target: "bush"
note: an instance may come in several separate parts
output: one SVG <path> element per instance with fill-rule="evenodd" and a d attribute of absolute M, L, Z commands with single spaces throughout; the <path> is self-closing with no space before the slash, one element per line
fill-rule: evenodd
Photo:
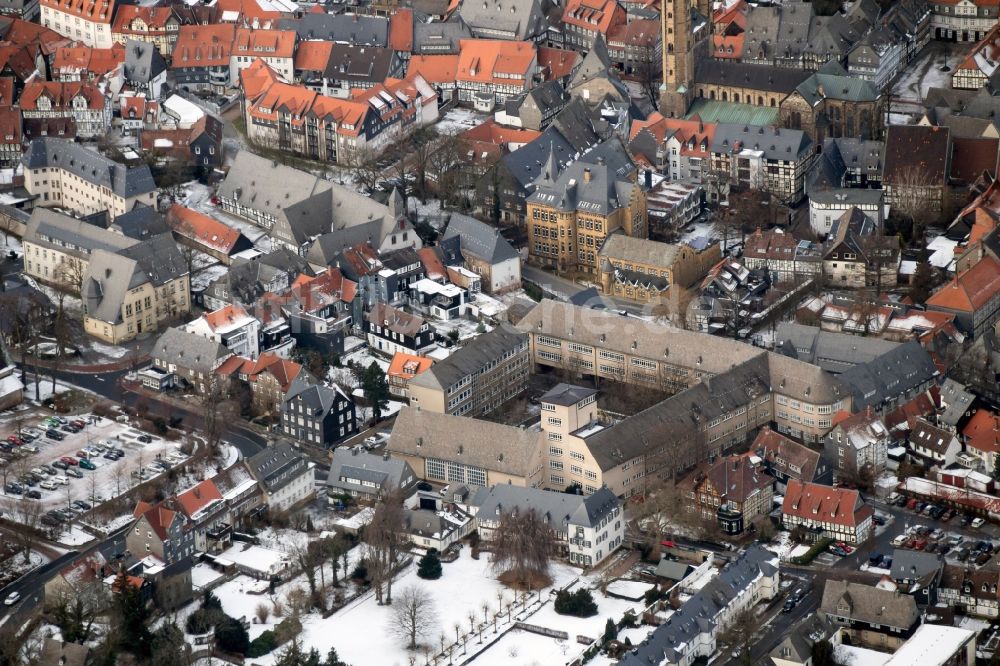
<path fill-rule="evenodd" d="M 827 549 L 834 541 L 828 538 L 819 539 L 806 553 L 791 559 L 792 563 L 798 565 L 807 565 L 820 553 Z"/>
<path fill-rule="evenodd" d="M 558 614 L 575 616 L 580 617 L 589 617 L 597 614 L 597 606 L 593 599 L 591 592 L 585 588 L 581 588 L 575 592 L 571 592 L 563 590 L 557 592 L 554 608 Z"/>
<path fill-rule="evenodd" d="M 215 608 L 201 608 L 192 613 L 186 620 L 186 631 L 190 634 L 204 634 L 209 632 L 220 622 L 224 615 L 221 611 Z"/>
<path fill-rule="evenodd" d="M 440 578 L 442 574 L 442 568 L 440 559 L 437 550 L 432 548 L 419 560 L 417 574 L 421 578 L 427 580 L 435 580 Z"/>
<path fill-rule="evenodd" d="M 216 625 L 215 632 L 216 645 L 222 650 L 229 653 L 244 654 L 248 651 L 250 642 L 247 632 L 242 623 L 235 619 L 225 615 L 222 620 Z"/>
<path fill-rule="evenodd" d="M 202 608 L 205 609 L 211 609 L 222 610 L 221 602 L 214 594 L 211 590 L 207 590 L 204 594 Z"/>
<path fill-rule="evenodd" d="M 246 657 L 251 658 L 261 657 L 273 651 L 278 645 L 274 632 L 270 630 L 266 630 L 259 636 L 250 643 L 246 653 Z"/>
<path fill-rule="evenodd" d="M 608 618 L 606 622 L 604 633 L 601 642 L 606 643 L 617 638 L 618 628 L 612 618 Z"/>
<path fill-rule="evenodd" d="M 364 561 L 362 559 L 355 567 L 351 574 L 351 578 L 358 581 L 366 581 L 368 578 L 368 572 L 367 567 Z"/>
<path fill-rule="evenodd" d="M 302 630 L 301 622 L 294 617 L 289 617 L 278 624 L 274 631 L 276 643 L 276 645 L 282 645 L 291 640 L 300 634 Z"/>

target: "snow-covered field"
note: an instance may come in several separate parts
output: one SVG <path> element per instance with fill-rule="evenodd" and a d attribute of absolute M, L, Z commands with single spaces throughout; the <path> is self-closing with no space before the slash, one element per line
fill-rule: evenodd
<path fill-rule="evenodd" d="M 924 99 L 930 87 L 950 88 L 952 75 L 956 66 L 962 61 L 968 48 L 964 45 L 951 45 L 935 42 L 921 54 L 918 59 L 910 63 L 893 87 L 893 94 L 905 100 L 915 100 Z"/>
<path fill-rule="evenodd" d="M 85 544 L 95 539 L 95 537 L 77 525 L 72 525 L 61 533 L 55 540 L 59 543 L 66 546 L 77 546 Z"/>
<path fill-rule="evenodd" d="M 448 111 L 440 121 L 436 125 L 437 130 L 441 134 L 455 135 L 477 126 L 486 120 L 487 116 L 469 109 L 456 107 Z"/>

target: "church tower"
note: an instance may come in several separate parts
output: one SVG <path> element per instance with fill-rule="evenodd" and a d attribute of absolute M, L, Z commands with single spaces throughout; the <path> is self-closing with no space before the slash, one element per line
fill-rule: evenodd
<path fill-rule="evenodd" d="M 694 83 L 694 74 L 695 36 L 693 32 L 692 11 L 696 6 L 699 13 L 706 17 L 707 23 L 700 32 L 711 29 L 711 0 L 663 0 L 661 7 L 661 24 L 662 78 L 660 110 L 663 115 L 669 117 L 684 117 L 692 100 L 692 90 Z"/>

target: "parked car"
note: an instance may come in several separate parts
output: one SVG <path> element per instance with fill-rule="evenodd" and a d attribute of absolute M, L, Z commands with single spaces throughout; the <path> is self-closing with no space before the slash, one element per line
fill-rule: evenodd
<path fill-rule="evenodd" d="M 76 507 L 84 511 L 90 510 L 93 507 L 89 503 L 83 500 L 77 500 L 72 503 L 72 506 Z"/>
<path fill-rule="evenodd" d="M 47 479 L 40 482 L 39 487 L 46 490 L 53 491 L 57 489 L 57 483 Z"/>
<path fill-rule="evenodd" d="M 888 522 L 885 517 L 879 514 L 875 514 L 873 517 L 874 524 L 880 526 L 884 525 Z"/>
<path fill-rule="evenodd" d="M 79 461 L 75 458 L 71 456 L 63 456 L 60 460 L 71 466 L 75 466 L 79 464 Z"/>
<path fill-rule="evenodd" d="M 60 525 L 60 521 L 49 515 L 45 514 L 46 515 L 41 516 L 39 520 L 42 525 L 49 527 L 56 527 Z"/>
<path fill-rule="evenodd" d="M 901 534 L 891 540 L 890 544 L 894 547 L 898 548 L 903 546 L 907 543 L 908 539 L 905 534 Z"/>
<path fill-rule="evenodd" d="M 79 468 L 87 470 L 92 471 L 97 469 L 96 465 L 86 458 L 84 458 L 79 461 Z"/>
<path fill-rule="evenodd" d="M 40 491 L 32 489 L 27 491 L 24 496 L 29 499 L 40 500 L 42 496 Z"/>
<path fill-rule="evenodd" d="M 19 602 L 21 598 L 20 592 L 14 591 L 7 596 L 4 601 L 5 606 L 12 606 Z"/>
<path fill-rule="evenodd" d="M 782 608 L 782 613 L 790 613 L 795 607 L 798 604 L 790 598 L 785 601 L 785 602 Z"/>
<path fill-rule="evenodd" d="M 71 424 L 67 423 L 67 424 L 62 425 L 60 429 L 66 432 L 73 434 L 80 432 L 81 429 Z"/>
<path fill-rule="evenodd" d="M 19 437 L 15 435 L 10 435 L 5 439 L 10 443 L 15 446 L 20 446 L 24 444 L 24 441 Z"/>
<path fill-rule="evenodd" d="M 65 473 L 67 475 L 78 479 L 83 477 L 82 473 L 76 468 L 71 468 L 67 466 Z"/>
<path fill-rule="evenodd" d="M 50 439 L 55 439 L 53 440 L 61 441 L 65 439 L 65 435 L 54 429 L 49 429 L 46 433 L 46 437 Z"/>
<path fill-rule="evenodd" d="M 71 424 L 81 429 L 83 429 L 86 427 L 86 423 L 83 421 L 79 419 L 75 419 L 75 420 L 70 421 Z"/>
<path fill-rule="evenodd" d="M 137 437 L 137 441 L 144 443 L 151 443 L 152 441 L 152 437 L 144 434 Z"/>
<path fill-rule="evenodd" d="M 923 550 L 927 545 L 927 541 L 923 538 L 914 540 L 912 548 L 916 550 Z"/>
<path fill-rule="evenodd" d="M 65 471 L 69 469 L 69 465 L 61 460 L 57 460 L 53 462 L 52 461 L 51 465 L 56 468 Z"/>
<path fill-rule="evenodd" d="M 52 481 L 60 485 L 69 485 L 69 478 L 64 475 L 57 475 L 52 478 Z"/>
<path fill-rule="evenodd" d="M 980 528 L 985 522 L 984 518 L 979 517 L 975 517 L 977 518 L 972 519 L 970 523 L 973 528 Z"/>
<path fill-rule="evenodd" d="M 7 494 L 21 495 L 24 491 L 24 487 L 20 484 L 16 482 L 9 482 L 5 485 L 4 489 Z"/>
<path fill-rule="evenodd" d="M 934 540 L 940 540 L 944 536 L 944 532 L 941 528 L 937 528 L 932 531 L 931 536 Z"/>
<path fill-rule="evenodd" d="M 82 449 L 77 451 L 75 455 L 79 458 L 86 458 L 90 457 L 90 456 L 86 450 Z"/>
<path fill-rule="evenodd" d="M 112 450 L 107 452 L 102 456 L 106 459 L 111 460 L 116 460 L 120 457 Z"/>

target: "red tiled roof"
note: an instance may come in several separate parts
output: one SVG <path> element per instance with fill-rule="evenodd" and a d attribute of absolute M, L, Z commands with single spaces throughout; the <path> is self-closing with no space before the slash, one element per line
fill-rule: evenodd
<path fill-rule="evenodd" d="M 414 21 L 412 9 L 406 8 L 399 8 L 390 16 L 388 42 L 389 47 L 397 51 L 408 53 L 412 51 L 413 33 L 413 25 Z"/>
<path fill-rule="evenodd" d="M 617 48 L 634 47 L 654 47 L 660 36 L 660 23 L 658 19 L 636 19 L 631 21 L 614 26 L 608 31 L 607 42 L 609 46 Z"/>
<path fill-rule="evenodd" d="M 1000 263 L 991 256 L 987 255 L 971 268 L 959 274 L 943 287 L 927 299 L 927 305 L 953 311 L 971 313 L 980 310 L 1000 291 Z"/>
<path fill-rule="evenodd" d="M 167 213 L 166 220 L 175 233 L 218 251 L 229 253 L 241 237 L 240 231 L 204 214 L 186 207 L 179 204 L 174 204 Z"/>
<path fill-rule="evenodd" d="M 207 324 L 213 331 L 249 321 L 253 319 L 240 304 L 229 304 L 221 308 L 211 312 L 205 313 L 203 316 Z"/>
<path fill-rule="evenodd" d="M 613 26 L 624 25 L 627 19 L 625 11 L 616 0 L 567 0 L 562 17 L 562 23 L 590 32 L 594 32 L 606 35 Z"/>
<path fill-rule="evenodd" d="M 947 167 L 950 142 L 950 130 L 946 127 L 911 125 L 890 125 L 887 130 L 883 182 L 890 185 L 900 181 L 905 186 L 912 186 L 916 179 L 931 186 L 944 186 L 948 173 Z"/>
<path fill-rule="evenodd" d="M 69 72 L 84 71 L 95 77 L 102 76 L 114 70 L 125 61 L 125 50 L 124 45 L 117 43 L 110 48 L 102 49 L 85 46 L 68 46 L 58 48 L 52 66 L 57 73 L 65 69 Z"/>
<path fill-rule="evenodd" d="M 853 489 L 839 488 L 808 482 L 802 482 L 796 479 L 789 479 L 782 507 L 782 513 L 787 516 L 793 516 L 804 519 L 852 527 L 856 527 L 874 512 L 872 508 L 862 502 L 859 492 Z"/>
<path fill-rule="evenodd" d="M 1000 452 L 1000 416 L 986 409 L 979 408 L 965 426 L 962 432 L 966 439 L 966 444 L 970 447 L 986 453 L 995 453 Z"/>
<path fill-rule="evenodd" d="M 189 518 L 212 502 L 223 499 L 221 493 L 210 478 L 199 483 L 193 487 L 177 495 L 176 499 L 183 513 Z"/>
<path fill-rule="evenodd" d="M 407 72 L 420 74 L 428 83 L 449 83 L 454 84 L 457 78 L 459 62 L 459 55 L 415 55 L 411 58 Z"/>
<path fill-rule="evenodd" d="M 20 145 L 22 141 L 22 120 L 20 110 L 14 107 L 7 106 L 0 108 L 0 144 L 11 146 L 14 145 Z"/>
<path fill-rule="evenodd" d="M 1000 151 L 1000 139 L 994 138 L 963 138 L 955 137 L 952 141 L 951 178 L 959 183 L 972 184 L 986 171 L 993 176 L 997 176 L 998 158 L 998 151 Z"/>
<path fill-rule="evenodd" d="M 168 20 L 175 16 L 173 9 L 167 6 L 120 5 L 117 10 L 113 25 L 112 32 L 118 34 L 142 34 L 166 32 Z M 145 26 L 145 30 L 134 31 L 131 24 L 137 20 L 141 21 Z"/>
<path fill-rule="evenodd" d="M 235 36 L 236 28 L 233 24 L 215 24 L 213 25 L 182 25 L 178 32 L 178 37 L 172 52 L 171 68 L 176 69 L 217 66 L 229 66 L 232 47 Z"/>
<path fill-rule="evenodd" d="M 16 102 L 15 91 L 15 81 L 13 77 L 9 76 L 0 76 L 0 107 L 9 107 Z"/>
<path fill-rule="evenodd" d="M 578 52 L 548 47 L 539 47 L 537 53 L 538 65 L 545 75 L 546 81 L 568 77 L 582 60 Z"/>
<path fill-rule="evenodd" d="M 541 136 L 541 132 L 534 130 L 511 128 L 500 125 L 491 117 L 482 123 L 461 133 L 460 138 L 466 141 L 472 141 L 488 143 L 500 146 L 506 146 L 511 143 L 520 144 L 527 144 Z"/>
<path fill-rule="evenodd" d="M 397 376 L 402 378 L 408 380 L 430 368 L 433 364 L 434 360 L 431 358 L 423 356 L 417 356 L 400 352 L 396 352 L 391 360 L 387 375 L 390 377 Z"/>
<path fill-rule="evenodd" d="M 313 71 L 324 72 L 329 62 L 334 44 L 332 42 L 318 41 L 305 41 L 300 43 L 295 54 L 294 65 L 294 69 L 298 71 Z"/>
<path fill-rule="evenodd" d="M 40 0 L 41 6 L 91 22 L 111 25 L 115 7 L 114 0 L 100 0 L 96 1 L 90 0 Z"/>
<path fill-rule="evenodd" d="M 649 132 L 657 145 L 662 144 L 670 136 L 674 135 L 681 144 L 681 154 L 708 158 L 716 128 L 715 123 L 706 123 L 696 116 L 690 119 L 667 118 L 655 111 L 645 121 L 633 121 L 630 131 L 630 141 L 634 140 L 643 131 Z"/>
<path fill-rule="evenodd" d="M 479 39 L 462 39 L 460 43 L 460 49 L 456 79 L 474 83 L 513 86 L 527 83 L 531 79 L 533 66 L 536 62 L 536 47 L 532 42 Z"/>
<path fill-rule="evenodd" d="M 38 99 L 44 96 L 49 98 L 53 109 L 70 109 L 74 99 L 82 96 L 86 101 L 89 109 L 104 109 L 106 101 L 105 97 L 95 85 L 84 82 L 61 82 L 29 81 L 23 88 L 19 103 L 22 110 L 38 110 Z"/>
<path fill-rule="evenodd" d="M 152 506 L 145 502 L 140 501 L 135 509 L 134 514 L 137 518 L 145 518 L 151 528 L 161 540 L 167 539 L 167 531 L 172 524 L 177 513 L 165 507 L 160 504 Z"/>
<path fill-rule="evenodd" d="M 236 31 L 231 54 L 237 56 L 284 58 L 292 58 L 295 52 L 296 38 L 296 32 L 288 30 L 255 30 L 248 28 L 240 28 Z"/>
<path fill-rule="evenodd" d="M 447 271 L 443 263 L 437 255 L 432 247 L 426 247 L 417 251 L 428 278 L 433 279 L 443 279 L 447 277 Z"/>

